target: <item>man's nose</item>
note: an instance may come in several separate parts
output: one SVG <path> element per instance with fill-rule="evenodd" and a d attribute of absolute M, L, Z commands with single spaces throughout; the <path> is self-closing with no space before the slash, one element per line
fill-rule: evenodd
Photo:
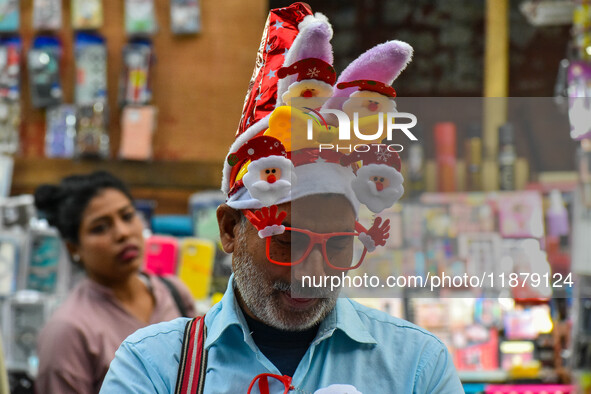
<path fill-rule="evenodd" d="M 315 245 L 308 256 L 301 263 L 294 266 L 293 267 L 292 275 L 296 280 L 301 281 L 304 276 L 315 277 L 321 277 L 326 275 L 325 268 L 325 264 L 321 245 Z"/>

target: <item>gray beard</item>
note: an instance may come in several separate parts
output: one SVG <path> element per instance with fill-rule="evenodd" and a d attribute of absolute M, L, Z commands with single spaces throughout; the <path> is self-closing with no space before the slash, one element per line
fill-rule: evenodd
<path fill-rule="evenodd" d="M 323 293 L 324 298 L 319 298 L 319 302 L 306 311 L 286 309 L 280 299 L 282 292 L 290 293 L 292 289 L 291 284 L 282 280 L 273 281 L 267 278 L 266 271 L 257 266 L 250 255 L 239 245 L 233 254 L 235 287 L 238 291 L 243 301 L 251 312 L 264 323 L 277 329 L 289 331 L 302 331 L 310 328 L 318 324 L 334 309 L 337 299 L 337 293 L 329 294 Z"/>

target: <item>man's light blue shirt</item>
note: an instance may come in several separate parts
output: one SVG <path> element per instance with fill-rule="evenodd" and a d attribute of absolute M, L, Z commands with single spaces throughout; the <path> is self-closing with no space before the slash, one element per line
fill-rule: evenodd
<path fill-rule="evenodd" d="M 363 394 L 377 393 L 416 394 L 436 393 L 459 394 L 464 392 L 448 352 L 443 343 L 430 333 L 408 322 L 364 306 L 346 298 L 339 298 L 335 308 L 321 324 L 316 337 L 296 369 L 293 379 L 294 393 L 310 393 L 333 384 L 350 384 Z M 208 329 L 205 347 L 208 351 L 207 372 L 204 393 L 245 393 L 253 378 L 260 373 L 280 374 L 277 368 L 265 357 L 254 343 L 241 310 L 236 300 L 231 279 L 230 284 L 221 301 L 206 314 L 205 323 Z M 175 388 L 184 331 L 188 319 L 180 318 L 172 321 L 153 325 L 139 330 L 127 338 L 119 348 L 107 374 L 100 393 L 173 393 Z M 283 385 L 270 386 L 272 393 L 283 393 Z"/>

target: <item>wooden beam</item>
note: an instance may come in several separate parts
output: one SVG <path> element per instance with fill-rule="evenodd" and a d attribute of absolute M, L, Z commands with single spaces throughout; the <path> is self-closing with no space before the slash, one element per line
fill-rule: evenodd
<path fill-rule="evenodd" d="M 116 161 L 112 160 L 106 161 L 33 158 L 16 158 L 14 167 L 13 180 L 13 188 L 26 189 L 33 189 L 41 183 L 55 183 L 60 181 L 63 177 L 74 174 L 87 173 L 97 170 L 106 170 L 119 177 L 131 187 L 135 187 L 159 189 L 182 189 L 197 190 L 213 188 L 219 188 L 221 182 L 222 162 L 190 162 L 164 161 L 144 162 Z"/>

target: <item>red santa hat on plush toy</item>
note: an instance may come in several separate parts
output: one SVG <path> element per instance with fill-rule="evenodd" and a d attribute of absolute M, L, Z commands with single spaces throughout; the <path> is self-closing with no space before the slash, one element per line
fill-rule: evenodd
<path fill-rule="evenodd" d="M 402 196 L 404 192 L 402 175 L 400 174 L 401 164 L 400 158 L 397 152 L 390 152 L 387 145 L 383 144 L 371 144 L 368 151 L 362 152 L 354 152 L 342 160 L 343 164 L 347 164 L 362 161 L 362 166 L 356 171 L 356 176 L 351 185 L 359 201 L 370 209 L 373 213 L 378 213 L 391 206 Z"/>

